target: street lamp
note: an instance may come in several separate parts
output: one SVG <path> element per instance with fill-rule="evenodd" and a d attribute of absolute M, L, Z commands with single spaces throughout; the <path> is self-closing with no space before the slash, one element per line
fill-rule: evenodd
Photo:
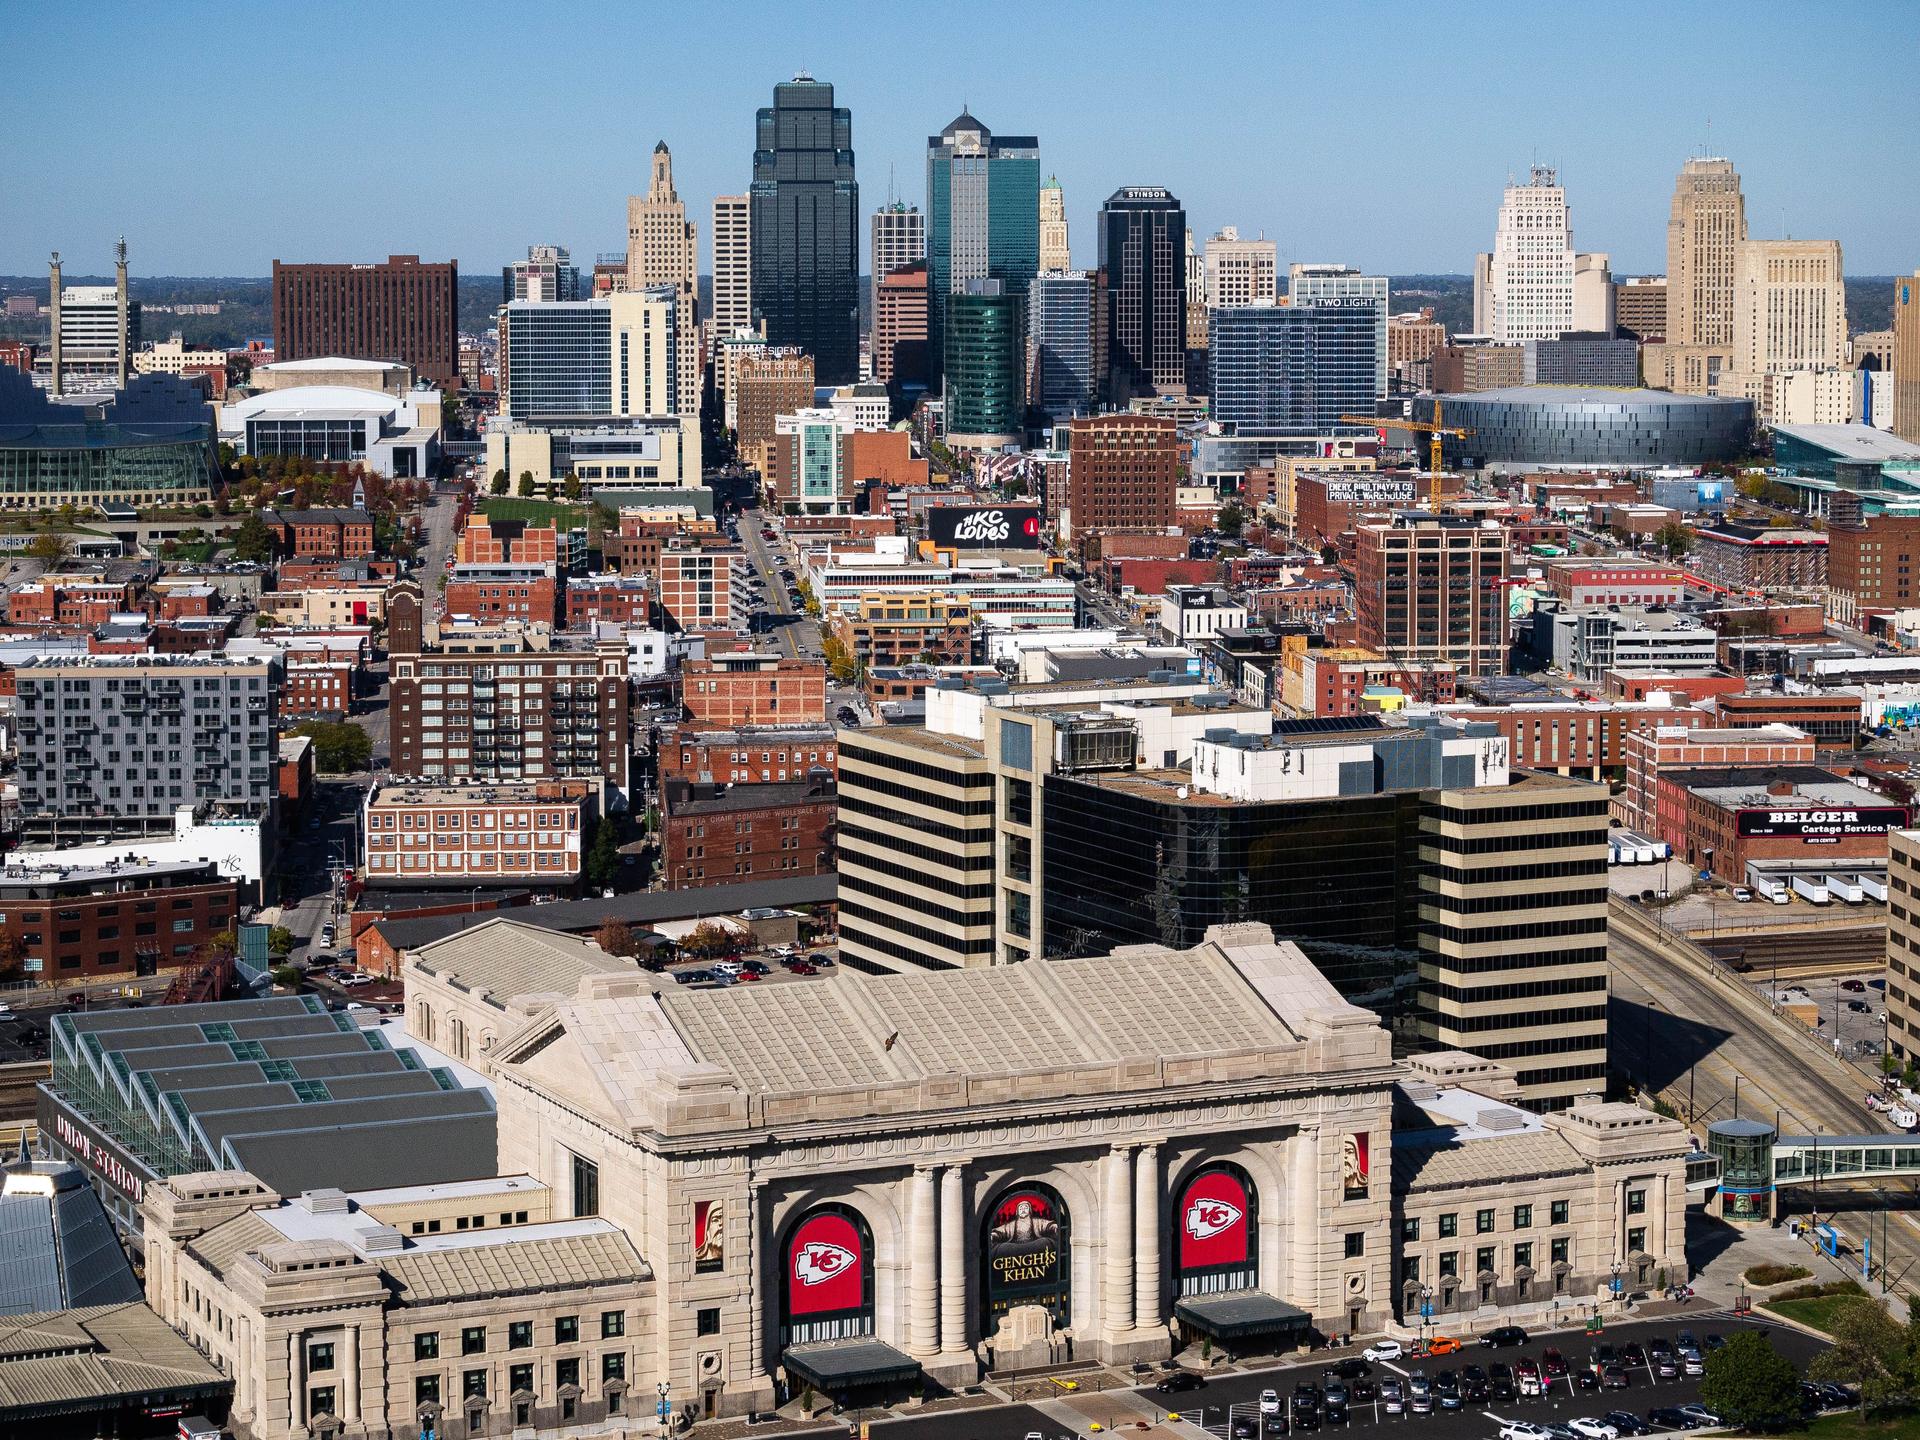
<path fill-rule="evenodd" d="M 1433 1310 L 1432 1303 L 1433 1290 L 1428 1286 L 1422 1285 L 1420 1292 L 1420 1306 L 1422 1339 L 1430 1338 L 1426 1333 L 1431 1327 Z"/>
<path fill-rule="evenodd" d="M 657 1384 L 658 1401 L 657 1410 L 658 1423 L 663 1433 L 669 1428 L 671 1410 L 669 1398 L 671 1387 L 671 1381 L 662 1381 Z"/>
<path fill-rule="evenodd" d="M 1617 1259 L 1611 1263 L 1611 1289 L 1614 1300 L 1619 1303 L 1622 1295 L 1623 1285 L 1621 1274 L 1623 1266 L 1621 1261 Z"/>

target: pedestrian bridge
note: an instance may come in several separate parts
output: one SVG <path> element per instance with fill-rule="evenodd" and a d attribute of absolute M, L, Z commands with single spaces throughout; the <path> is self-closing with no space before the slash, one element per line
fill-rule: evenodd
<path fill-rule="evenodd" d="M 1879 1134 L 1866 1136 L 1808 1136 L 1782 1135 L 1772 1144 L 1773 1180 L 1776 1186 L 1813 1183 L 1820 1180 L 1875 1179 L 1920 1176 L 1920 1136 Z"/>

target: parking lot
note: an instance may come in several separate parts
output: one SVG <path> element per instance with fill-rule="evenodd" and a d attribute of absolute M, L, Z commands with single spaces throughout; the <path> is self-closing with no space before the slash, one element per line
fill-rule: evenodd
<path fill-rule="evenodd" d="M 1763 998 L 1770 996 L 1794 1018 L 1828 1043 L 1838 1034 L 1843 1055 L 1856 1060 L 1881 1054 L 1886 1041 L 1885 982 L 1881 972 L 1863 971 L 1853 975 L 1775 982 L 1755 970 L 1756 988 Z"/>
<path fill-rule="evenodd" d="M 1575 1379 L 1597 1345 L 1650 1349 L 1656 1339 L 1673 1344 L 1684 1329 L 1706 1346 L 1709 1336 L 1730 1337 L 1742 1328 L 1760 1328 L 1801 1371 L 1822 1345 L 1801 1331 L 1704 1310 L 1700 1314 L 1659 1321 L 1608 1326 L 1603 1335 L 1590 1336 L 1578 1330 L 1537 1334 L 1524 1346 L 1489 1350 L 1470 1342 L 1459 1353 L 1436 1359 L 1384 1361 L 1367 1367 L 1373 1398 L 1351 1404 L 1347 1424 L 1320 1427 L 1329 1431 L 1410 1428 L 1431 1440 L 1495 1440 L 1502 1426 L 1516 1421 L 1549 1425 L 1623 1409 L 1644 1420 L 1649 1411 L 1699 1402 L 1700 1377 L 1659 1378 L 1648 1363 L 1624 1371 L 1625 1389 L 1578 1389 Z M 1094 1423 L 1104 1430 L 1165 1422 L 1170 1411 L 1226 1440 L 1262 1435 L 1261 1391 L 1275 1390 L 1285 1411 L 1297 1384 L 1324 1385 L 1325 1372 L 1342 1357 L 1324 1356 L 1268 1370 L 1210 1370 L 1200 1390 L 1164 1395 L 1151 1386 L 1086 1396 L 1083 1400 L 973 1410 L 883 1423 L 886 1440 L 1021 1440 L 1034 1433 L 1048 1440 L 1088 1433 Z M 1378 1394 L 1381 1381 L 1393 1379 L 1405 1384 L 1417 1373 L 1436 1381 L 1444 1371 L 1460 1378 L 1469 1367 L 1516 1366 L 1523 1356 L 1539 1364 L 1550 1346 L 1560 1350 L 1570 1371 L 1539 1396 L 1501 1401 L 1487 1399 L 1429 1413 L 1388 1413 Z M 1061 1417 L 1068 1405 L 1083 1420 L 1071 1427 Z M 1288 1432 L 1312 1433 L 1289 1423 Z"/>

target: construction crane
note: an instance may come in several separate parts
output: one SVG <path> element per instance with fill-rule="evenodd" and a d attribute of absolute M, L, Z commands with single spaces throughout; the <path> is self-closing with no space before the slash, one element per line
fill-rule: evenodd
<path fill-rule="evenodd" d="M 1469 428 L 1445 426 L 1442 422 L 1441 403 L 1437 398 L 1434 402 L 1434 419 L 1430 421 L 1359 415 L 1343 415 L 1339 417 L 1340 423 L 1364 425 L 1381 429 L 1397 428 L 1415 432 L 1424 432 L 1430 434 L 1430 470 L 1437 474 L 1443 470 L 1443 436 L 1464 437 L 1475 433 Z"/>

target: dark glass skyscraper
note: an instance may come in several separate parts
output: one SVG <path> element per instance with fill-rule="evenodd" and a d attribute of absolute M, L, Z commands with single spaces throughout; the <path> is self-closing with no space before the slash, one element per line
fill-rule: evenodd
<path fill-rule="evenodd" d="M 1209 316 L 1210 417 L 1246 430 L 1291 430 L 1325 434 L 1345 414 L 1371 413 L 1376 388 L 1378 303 L 1360 299 L 1333 299 L 1280 306 L 1229 307 L 1212 310 Z"/>
<path fill-rule="evenodd" d="M 1112 194 L 1098 215 L 1098 261 L 1105 272 L 1109 397 L 1120 404 L 1136 396 L 1186 393 L 1185 213 L 1178 199 L 1163 187 L 1125 187 Z"/>
<path fill-rule="evenodd" d="M 818 384 L 843 384 L 858 379 L 858 194 L 849 110 L 835 107 L 833 86 L 803 74 L 776 86 L 773 107 L 758 110 L 750 201 L 751 296 L 754 317 L 765 322 L 767 339 L 773 346 L 798 346 L 814 356 Z"/>
<path fill-rule="evenodd" d="M 929 272 L 929 340 L 934 366 L 944 366 L 947 315 L 951 297 L 966 293 L 971 281 L 1000 280 L 1006 293 L 1023 301 L 1038 269 L 1040 168 L 1036 136 L 996 135 L 963 108 L 963 112 L 927 142 L 927 257 Z"/>

